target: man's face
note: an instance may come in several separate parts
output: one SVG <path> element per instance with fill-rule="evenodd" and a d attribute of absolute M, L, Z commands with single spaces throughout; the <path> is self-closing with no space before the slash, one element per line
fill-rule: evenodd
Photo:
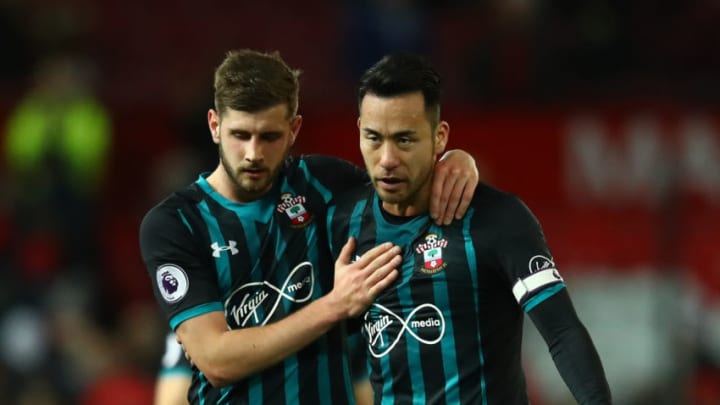
<path fill-rule="evenodd" d="M 379 196 L 385 202 L 384 206 L 390 213 L 405 215 L 417 214 L 425 211 L 427 207 L 436 155 L 443 152 L 449 130 L 447 123 L 441 122 L 437 128 L 432 128 L 425 112 L 424 99 L 421 91 L 395 97 L 383 98 L 370 94 L 366 95 L 361 102 L 358 123 L 360 134 L 360 147 L 366 167 Z M 388 205 L 395 205 L 394 209 Z M 406 211 L 409 206 L 411 211 Z"/>
<path fill-rule="evenodd" d="M 218 144 L 220 160 L 228 180 L 231 184 L 236 198 L 242 202 L 249 202 L 260 198 L 272 188 L 272 184 L 289 153 L 301 125 L 301 116 L 289 118 L 286 104 L 279 104 L 273 107 L 257 112 L 247 112 L 228 109 L 220 116 L 215 110 L 210 110 L 208 118 L 214 142 Z"/>

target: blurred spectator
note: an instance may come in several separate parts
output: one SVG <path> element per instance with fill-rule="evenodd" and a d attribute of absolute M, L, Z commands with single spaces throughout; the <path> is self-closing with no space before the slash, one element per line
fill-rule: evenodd
<path fill-rule="evenodd" d="M 57 55 L 38 65 L 34 85 L 19 102 L 8 119 L 4 144 L 5 161 L 11 178 L 17 231 L 20 238 L 18 247 L 20 267 L 31 273 L 32 279 L 47 279 L 58 266 L 63 265 L 88 267 L 94 263 L 95 241 L 94 229 L 97 198 L 102 185 L 111 139 L 110 114 L 93 93 L 93 72 L 88 61 L 69 55 Z"/>
<path fill-rule="evenodd" d="M 87 382 L 87 370 L 69 357 L 62 331 L 73 330 L 84 339 L 72 339 L 74 347 L 82 347 L 81 355 L 95 364 L 105 358 L 100 352 L 109 348 L 98 343 L 95 321 L 85 309 L 102 304 L 96 297 L 83 302 L 81 310 L 72 310 L 73 316 L 67 317 L 68 301 L 85 300 L 78 290 L 61 301 L 53 302 L 53 295 L 64 288 L 62 281 L 69 280 L 89 293 L 100 295 L 104 287 L 98 280 L 103 275 L 98 269 L 96 222 L 97 203 L 102 191 L 111 138 L 110 114 L 94 94 L 92 65 L 83 57 L 63 53 L 46 56 L 34 71 L 34 83 L 17 101 L 7 117 L 2 147 L 3 174 L 0 185 L 3 189 L 0 201 L 0 301 L 13 305 L 0 312 L 2 363 L 7 367 L 10 389 L 2 399 L 19 404 L 65 404 L 72 400 Z"/>

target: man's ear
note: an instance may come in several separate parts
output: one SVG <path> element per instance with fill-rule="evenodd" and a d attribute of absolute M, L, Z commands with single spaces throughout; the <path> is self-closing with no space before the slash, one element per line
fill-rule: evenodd
<path fill-rule="evenodd" d="M 297 116 L 293 117 L 290 124 L 291 128 L 291 135 L 292 137 L 291 142 L 291 146 L 295 141 L 300 130 L 302 123 L 302 116 L 300 115 L 295 115 Z"/>
<path fill-rule="evenodd" d="M 441 121 L 436 129 L 435 138 L 435 151 L 436 155 L 443 154 L 445 150 L 448 143 L 450 130 L 449 125 L 446 121 Z"/>
<path fill-rule="evenodd" d="M 209 109 L 207 116 L 208 124 L 214 144 L 219 144 L 220 140 L 220 124 L 221 118 L 217 111 L 213 109 Z"/>

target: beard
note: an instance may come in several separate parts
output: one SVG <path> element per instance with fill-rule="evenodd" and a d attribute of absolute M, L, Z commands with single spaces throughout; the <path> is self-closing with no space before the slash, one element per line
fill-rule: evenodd
<path fill-rule="evenodd" d="M 391 204 L 396 204 L 403 207 L 421 205 L 428 199 L 429 202 L 431 186 L 433 178 L 433 174 L 434 165 L 429 165 L 429 167 L 418 174 L 414 179 L 406 179 L 403 187 L 395 191 L 391 191 L 384 189 L 378 185 L 378 177 L 371 178 L 377 194 L 384 203 Z"/>
<path fill-rule="evenodd" d="M 261 164 L 251 164 L 239 165 L 235 168 L 228 159 L 220 142 L 218 149 L 221 163 L 228 178 L 232 183 L 236 196 L 240 201 L 247 202 L 256 200 L 264 196 L 272 187 L 273 183 L 286 159 L 289 154 L 289 150 L 285 153 L 284 157 L 276 167 L 268 167 Z M 254 178 L 247 173 L 247 169 L 256 171 L 260 174 L 259 178 Z"/>

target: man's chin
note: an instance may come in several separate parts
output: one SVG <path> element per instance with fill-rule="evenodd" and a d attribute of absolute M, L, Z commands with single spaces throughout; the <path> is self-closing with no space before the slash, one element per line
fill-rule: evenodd
<path fill-rule="evenodd" d="M 379 197 L 383 202 L 393 204 L 397 204 L 402 202 L 403 201 L 403 197 L 401 193 L 389 193 L 385 191 L 380 190 L 376 190 L 377 193 Z"/>
<path fill-rule="evenodd" d="M 260 182 L 258 181 L 253 181 L 243 180 L 239 182 L 240 189 L 247 195 L 255 196 L 259 197 L 265 194 L 270 190 L 272 183 L 265 181 Z"/>

